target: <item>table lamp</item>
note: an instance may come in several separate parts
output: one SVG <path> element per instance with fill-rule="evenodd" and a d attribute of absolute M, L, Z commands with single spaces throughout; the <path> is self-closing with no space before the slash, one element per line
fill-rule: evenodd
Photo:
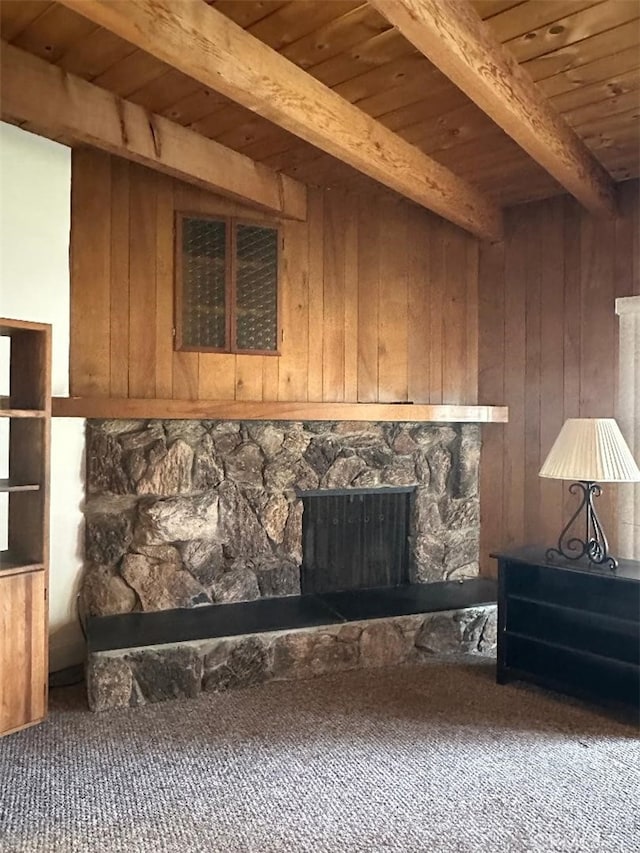
<path fill-rule="evenodd" d="M 548 549 L 545 558 L 550 561 L 559 557 L 571 560 L 578 560 L 586 556 L 590 563 L 615 569 L 618 564 L 616 559 L 609 554 L 607 539 L 595 509 L 593 499 L 602 493 L 599 482 L 640 482 L 640 471 L 615 420 L 611 418 L 574 418 L 566 420 L 539 473 L 541 477 L 576 481 L 568 489 L 573 494 L 583 492 L 580 504 L 560 535 L 557 547 Z M 584 539 L 570 533 L 571 529 L 584 511 Z"/>

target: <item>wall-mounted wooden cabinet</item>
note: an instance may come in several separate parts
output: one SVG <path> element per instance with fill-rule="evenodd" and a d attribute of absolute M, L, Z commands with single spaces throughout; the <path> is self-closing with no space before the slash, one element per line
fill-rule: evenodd
<path fill-rule="evenodd" d="M 0 319 L 0 335 L 3 339 L 2 361 L 8 360 L 8 372 L 3 371 L 8 382 L 8 393 L 0 398 L 0 420 L 2 424 L 2 469 L 0 488 L 4 501 L 2 520 L 3 548 L 0 552 L 0 734 L 5 734 L 39 721 L 45 716 L 47 699 L 47 602 L 49 547 L 49 460 L 51 403 L 51 326 L 15 320 Z"/>

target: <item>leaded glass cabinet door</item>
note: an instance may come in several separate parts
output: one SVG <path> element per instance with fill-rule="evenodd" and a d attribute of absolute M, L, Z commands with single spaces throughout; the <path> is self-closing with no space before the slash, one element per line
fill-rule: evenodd
<path fill-rule="evenodd" d="M 179 270 L 178 299 L 178 348 L 193 350 L 226 350 L 229 346 L 228 308 L 230 285 L 229 276 L 230 270 L 228 244 L 228 227 L 225 221 L 184 216 L 179 219 L 179 235 L 180 253 L 178 258 Z"/>
<path fill-rule="evenodd" d="M 176 345 L 179 350 L 232 352 L 263 354 L 278 354 L 279 318 L 278 290 L 280 233 L 277 227 L 228 220 L 179 214 L 177 219 L 176 264 Z"/>
<path fill-rule="evenodd" d="M 235 340 L 237 349 L 243 351 L 271 352 L 277 350 L 278 310 L 277 298 L 278 290 L 278 248 L 279 232 L 274 228 L 238 223 L 236 227 L 235 252 Z"/>

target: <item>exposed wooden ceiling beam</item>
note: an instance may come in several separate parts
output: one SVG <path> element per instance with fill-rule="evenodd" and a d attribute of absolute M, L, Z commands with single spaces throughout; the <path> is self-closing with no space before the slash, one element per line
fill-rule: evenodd
<path fill-rule="evenodd" d="M 553 177 L 594 214 L 611 215 L 615 214 L 615 191 L 611 178 L 577 135 L 554 110 L 513 55 L 501 45 L 467 0 L 368 0 L 408 40 Z"/>
<path fill-rule="evenodd" d="M 21 125 L 52 138 L 61 138 L 94 146 L 211 191 L 235 198 L 287 218 L 306 220 L 306 186 L 215 142 L 157 115 L 151 115 L 141 108 L 2 41 L 0 45 L 0 112 L 3 119 Z"/>
<path fill-rule="evenodd" d="M 177 3 L 173 0 L 134 0 L 113 3 L 106 0 L 60 0 L 63 4 L 207 86 L 216 90 L 394 190 L 479 236 L 496 240 L 502 234 L 502 217 L 500 209 L 474 187 L 400 138 L 223 15 L 200 0 Z"/>

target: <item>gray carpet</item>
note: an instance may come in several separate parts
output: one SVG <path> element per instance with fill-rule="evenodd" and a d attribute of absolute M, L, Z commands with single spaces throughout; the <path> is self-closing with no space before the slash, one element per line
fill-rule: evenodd
<path fill-rule="evenodd" d="M 281 853 L 285 851 L 410 853 L 414 851 L 592 851 L 639 851 L 640 745 L 636 729 L 588 707 L 521 686 L 496 687 L 492 663 L 475 660 L 345 674 L 306 682 L 284 683 L 97 716 L 74 706 L 53 711 L 47 723 L 0 741 L 0 850 L 15 853 L 61 851 L 191 853 Z"/>

